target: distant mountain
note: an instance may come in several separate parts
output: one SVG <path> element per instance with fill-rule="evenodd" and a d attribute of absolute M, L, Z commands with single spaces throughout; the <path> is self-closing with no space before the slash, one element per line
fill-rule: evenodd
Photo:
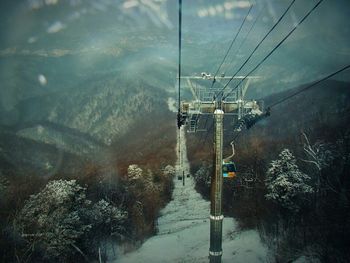
<path fill-rule="evenodd" d="M 251 129 L 253 133 L 259 133 L 259 136 L 274 137 L 287 137 L 297 133 L 303 130 L 311 133 L 316 136 L 334 131 L 341 128 L 350 128 L 349 122 L 350 116 L 350 83 L 328 80 L 299 94 L 272 108 L 271 116 Z M 269 96 L 264 99 L 265 105 L 267 106 L 291 95 L 306 87 L 308 84 Z"/>
<path fill-rule="evenodd" d="M 124 149 L 128 149 L 128 142 L 121 140 L 131 133 L 142 140 L 148 133 L 152 138 L 152 133 L 157 134 L 157 121 L 162 122 L 162 118 L 168 115 L 168 107 L 166 103 L 169 94 L 162 88 L 152 86 L 144 82 L 123 76 L 123 78 L 117 77 L 112 74 L 105 74 L 85 82 L 77 89 L 54 92 L 21 100 L 12 111 L 0 111 L 0 121 L 2 125 L 0 137 L 1 153 L 0 158 L 18 169 L 31 166 L 33 170 L 44 174 L 53 167 L 53 163 L 61 159 L 60 155 L 69 156 L 79 164 L 85 160 L 92 160 L 94 163 L 114 159 L 110 155 L 110 146 L 118 147 L 118 153 L 122 154 Z M 149 154 L 159 151 L 153 147 Z M 134 163 L 138 161 L 137 157 L 133 159 Z M 137 126 L 137 131 L 130 131 Z M 166 121 L 164 128 L 169 124 Z M 153 123 L 152 128 L 148 123 Z M 144 147 L 150 147 L 147 143 Z M 61 166 L 67 166 L 63 162 Z M 127 154 L 133 155 L 132 151 Z"/>
<path fill-rule="evenodd" d="M 70 174 L 82 168 L 86 162 L 86 158 L 69 152 L 55 146 L 55 145 L 18 136 L 12 132 L 7 131 L 1 126 L 0 133 L 0 173 L 8 175 L 14 174 L 27 176 L 30 175 L 39 175 L 48 177 L 57 174 Z"/>
<path fill-rule="evenodd" d="M 86 134 L 107 145 L 117 138 L 125 134 L 132 124 L 151 112 L 157 110 L 162 106 L 166 107 L 165 102 L 166 98 L 166 93 L 158 90 L 146 84 L 118 79 L 117 77 L 106 76 L 106 79 L 103 78 L 83 83 L 79 89 L 67 90 L 46 95 L 38 96 L 21 101 L 13 111 L 17 112 L 17 121 L 9 125 L 20 128 L 25 126 L 29 123 L 34 124 L 36 123 L 47 122 L 78 131 Z M 10 121 L 5 118 L 12 115 L 7 112 L 2 113 L 2 122 L 4 126 Z"/>

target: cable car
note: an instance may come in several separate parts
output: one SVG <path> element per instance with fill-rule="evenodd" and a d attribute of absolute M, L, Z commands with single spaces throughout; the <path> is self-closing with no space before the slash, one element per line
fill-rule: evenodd
<path fill-rule="evenodd" d="M 223 161 L 222 169 L 223 177 L 226 178 L 235 178 L 236 176 L 236 171 L 237 173 L 236 167 L 234 162 L 230 161 L 227 162 Z"/>

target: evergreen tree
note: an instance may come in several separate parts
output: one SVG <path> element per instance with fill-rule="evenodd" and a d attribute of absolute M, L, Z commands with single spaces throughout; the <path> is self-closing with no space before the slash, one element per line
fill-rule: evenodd
<path fill-rule="evenodd" d="M 310 179 L 309 176 L 300 171 L 296 163 L 296 160 L 292 153 L 288 149 L 284 149 L 279 155 L 278 159 L 271 162 L 270 167 L 267 172 L 266 179 L 265 183 L 267 188 L 267 194 L 264 196 L 269 200 L 271 200 L 282 207 L 295 212 L 299 211 L 305 201 L 307 195 L 313 192 L 313 188 L 307 184 Z"/>

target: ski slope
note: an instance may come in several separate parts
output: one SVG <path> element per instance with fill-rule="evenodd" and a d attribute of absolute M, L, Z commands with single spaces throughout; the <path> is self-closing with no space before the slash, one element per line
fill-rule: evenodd
<path fill-rule="evenodd" d="M 180 133 L 181 153 L 178 152 L 178 163 L 183 165 L 177 165 L 177 175 L 174 179 L 175 187 L 173 193 L 173 200 L 161 211 L 161 215 L 158 219 L 158 234 L 150 238 L 137 250 L 120 256 L 114 263 L 142 263 L 146 262 L 159 263 L 172 263 L 177 262 L 186 263 L 209 262 L 208 256 L 209 246 L 209 221 L 210 203 L 202 198 L 194 189 L 195 184 L 192 176 L 186 177 L 184 186 L 182 180 L 178 180 L 178 175 L 189 174 L 189 166 L 186 149 L 185 132 L 181 128 Z M 239 232 L 236 229 L 237 224 L 233 218 L 225 218 L 223 224 L 223 251 L 222 262 L 240 262 L 244 263 L 257 262 L 267 262 L 267 248 L 262 243 L 257 232 L 254 230 Z"/>

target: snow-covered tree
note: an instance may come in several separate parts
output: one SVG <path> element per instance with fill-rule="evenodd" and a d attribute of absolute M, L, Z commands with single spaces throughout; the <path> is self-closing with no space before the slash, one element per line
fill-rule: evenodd
<path fill-rule="evenodd" d="M 20 213 L 18 222 L 22 236 L 34 243 L 38 243 L 44 250 L 44 257 L 48 259 L 56 259 L 61 261 L 65 261 L 67 255 L 74 253 L 81 250 L 76 245 L 76 241 L 85 233 L 91 229 L 91 224 L 84 219 L 85 214 L 90 202 L 86 199 L 85 188 L 79 186 L 75 180 L 68 181 L 64 180 L 50 181 L 43 190 L 37 194 L 32 196 L 26 201 L 24 206 Z"/>
<path fill-rule="evenodd" d="M 142 176 L 143 170 L 136 164 L 133 164 L 129 165 L 127 172 L 128 178 L 130 180 L 134 180 L 138 179 Z"/>
<path fill-rule="evenodd" d="M 304 198 L 309 194 L 313 192 L 313 188 L 307 184 L 310 179 L 309 176 L 300 171 L 296 163 L 296 160 L 292 153 L 288 149 L 284 149 L 279 155 L 279 159 L 272 161 L 266 175 L 266 179 L 265 183 L 268 191 L 265 197 L 270 200 L 287 209 L 297 212 L 301 207 Z"/>
<path fill-rule="evenodd" d="M 200 185 L 204 186 L 208 188 L 209 188 L 211 183 L 211 179 L 210 170 L 208 166 L 204 164 L 204 165 L 200 167 L 200 169 L 196 172 L 194 177 L 196 182 Z"/>
<path fill-rule="evenodd" d="M 93 221 L 93 227 L 106 228 L 110 229 L 104 232 L 110 232 L 111 235 L 115 235 L 119 236 L 124 230 L 123 226 L 122 226 L 124 222 L 127 218 L 127 213 L 119 208 L 113 205 L 109 202 L 103 199 L 93 205 L 92 211 Z"/>
<path fill-rule="evenodd" d="M 66 258 L 73 254 L 78 253 L 86 257 L 83 251 L 95 249 L 89 247 L 90 243 L 83 247 L 79 247 L 87 236 L 92 237 L 94 242 L 95 243 L 109 236 L 120 236 L 123 231 L 123 224 L 127 217 L 127 213 L 103 199 L 94 204 L 86 198 L 86 188 L 82 187 L 74 180 L 56 180 L 48 183 L 42 191 L 37 194 L 31 196 L 25 203 L 17 219 L 17 224 L 22 235 L 28 241 L 29 246 L 42 248 L 44 258 L 54 261 L 67 262 Z"/>
<path fill-rule="evenodd" d="M 142 181 L 143 187 L 143 188 L 147 194 L 147 195 L 151 195 L 158 198 L 160 190 L 159 185 L 155 180 L 154 181 L 155 176 L 151 170 L 149 169 L 148 169 Z"/>
<path fill-rule="evenodd" d="M 0 171 L 0 206 L 2 203 L 6 198 L 7 189 L 9 184 L 9 182 L 1 173 Z"/>
<path fill-rule="evenodd" d="M 1 171 L 0 173 L 0 195 L 5 192 L 7 188 L 9 183 L 7 179 L 1 174 Z"/>
<path fill-rule="evenodd" d="M 3 191 L 7 188 L 8 182 L 6 178 L 0 174 L 0 191 Z"/>
<path fill-rule="evenodd" d="M 172 177 L 174 176 L 176 171 L 175 172 L 175 168 L 171 165 L 167 165 L 164 169 L 163 171 L 165 175 Z"/>

